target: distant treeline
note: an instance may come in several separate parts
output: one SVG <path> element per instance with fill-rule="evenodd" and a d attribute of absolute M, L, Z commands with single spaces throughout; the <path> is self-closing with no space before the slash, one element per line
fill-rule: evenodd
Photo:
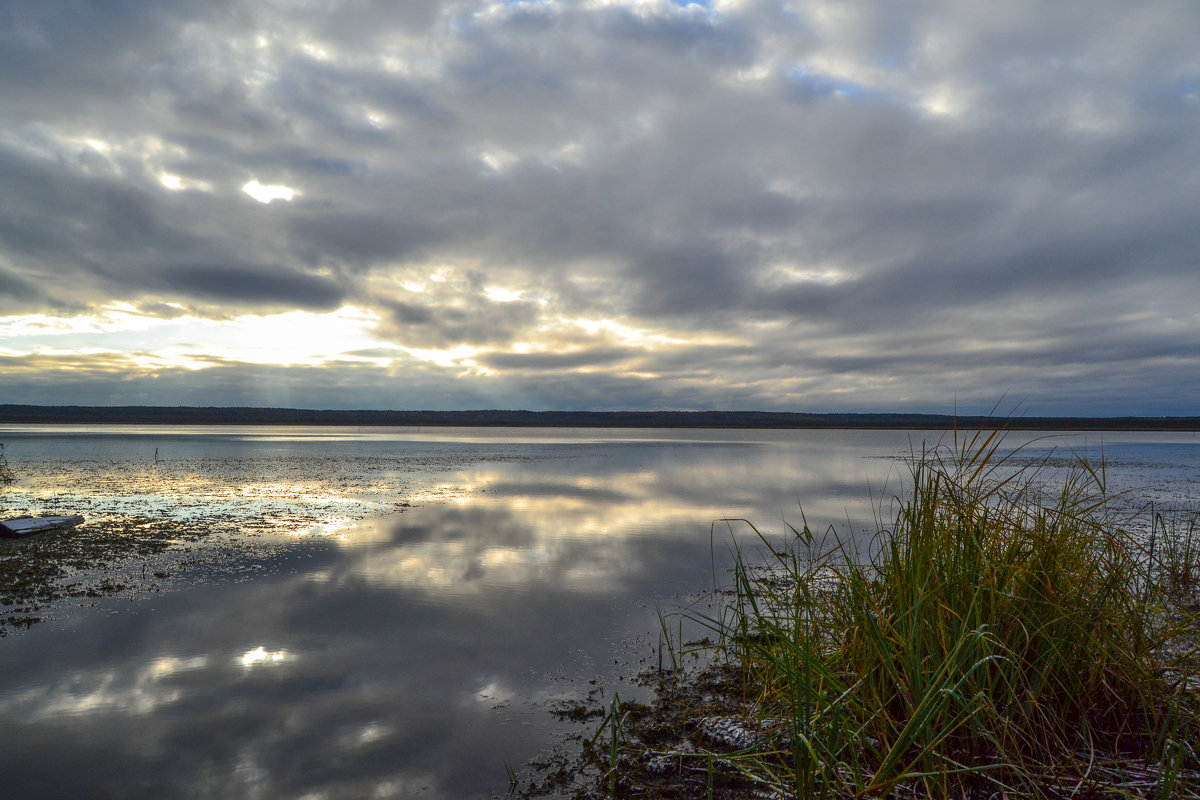
<path fill-rule="evenodd" d="M 874 429 L 969 429 L 1001 427 L 1019 430 L 1091 430 L 1200 431 L 1200 417 L 1012 417 L 890 413 L 808 413 L 748 411 L 624 411 L 612 412 L 489 410 L 450 411 L 315 410 L 280 408 L 223 407 L 96 406 L 51 406 L 0 404 L 0 423 L 69 424 L 216 425 L 453 426 L 514 427 L 651 428 Z"/>

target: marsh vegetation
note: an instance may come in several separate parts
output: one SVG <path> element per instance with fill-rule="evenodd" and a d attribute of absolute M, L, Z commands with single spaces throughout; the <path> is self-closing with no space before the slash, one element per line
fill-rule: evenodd
<path fill-rule="evenodd" d="M 1200 565 L 1194 513 L 1167 518 L 1146 509 L 1139 524 L 1111 502 L 1104 468 L 1081 461 L 1051 490 L 1037 466 L 1015 468 L 993 433 L 977 433 L 944 448 L 914 454 L 907 494 L 880 510 L 879 533 L 867 543 L 817 535 L 804 524 L 791 528 L 783 545 L 762 534 L 767 564 L 739 557 L 732 591 L 717 612 L 684 612 L 711 635 L 701 642 L 662 641 L 665 664 L 646 676 L 658 689 L 651 705 L 612 703 L 594 737 L 583 739 L 583 761 L 593 766 L 593 783 L 573 786 L 577 796 L 660 797 L 935 798 L 1200 797 L 1200 605 Z M 572 772 L 561 770 L 541 789 L 561 793 Z M 687 656 L 699 657 L 704 669 L 683 674 Z"/>
<path fill-rule="evenodd" d="M 4 445 L 0 442 L 0 486 L 10 484 L 14 482 L 16 478 L 9 465 L 4 450 Z"/>

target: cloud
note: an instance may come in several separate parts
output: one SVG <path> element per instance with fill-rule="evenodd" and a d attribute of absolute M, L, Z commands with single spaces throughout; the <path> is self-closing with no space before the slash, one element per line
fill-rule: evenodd
<path fill-rule="evenodd" d="M 279 305 L 306 308 L 336 308 L 344 298 L 344 293 L 336 283 L 328 279 L 303 273 L 289 268 L 253 265 L 197 265 L 180 267 L 164 278 L 169 289 L 200 298 L 208 298 L 253 305 Z"/>
<path fill-rule="evenodd" d="M 777 407 L 942 408 L 955 391 L 993 397 L 1018 391 L 1034 413 L 1045 403 L 1137 404 L 1097 373 L 1071 368 L 1054 377 L 1040 367 L 1050 346 L 1059 365 L 1107 364 L 1117 385 L 1142 380 L 1148 364 L 1198 333 L 1195 209 L 1200 191 L 1185 166 L 1200 160 L 1200 64 L 1189 36 L 1200 12 L 1186 4 L 1009 4 L 999 8 L 926 1 L 905 7 L 737 0 L 686 5 L 660 0 L 362 3 L 269 7 L 241 2 L 207 5 L 20 1 L 0 10 L 0 102 L 9 123 L 0 135 L 0 314 L 72 314 L 116 303 L 271 313 L 288 308 L 332 310 L 351 303 L 375 314 L 367 330 L 389 346 L 426 354 L 448 388 L 439 404 L 532 405 L 637 403 Z M 588 331 L 580 320 L 601 320 L 691 343 L 651 348 Z M 1149 361 L 1096 355 L 1096 314 L 1103 314 L 1106 352 L 1143 354 Z M 245 187 L 288 187 L 292 198 L 258 203 Z M 385 406 L 414 404 L 398 378 Z M 716 339 L 739 342 L 737 356 L 712 357 Z M 953 367 L 967 349 L 977 369 Z M 550 376 L 576 388 L 559 394 Z"/>
<path fill-rule="evenodd" d="M 556 371 L 609 365 L 627 360 L 637 353 L 633 350 L 622 348 L 606 348 L 567 352 L 533 353 L 496 353 L 485 356 L 482 360 L 487 366 L 497 369 L 547 370 Z"/>

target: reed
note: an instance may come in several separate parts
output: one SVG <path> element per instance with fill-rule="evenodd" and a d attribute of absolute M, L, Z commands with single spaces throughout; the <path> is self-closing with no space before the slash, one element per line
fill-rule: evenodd
<path fill-rule="evenodd" d="M 4 444 L 0 442 L 0 485 L 6 485 L 15 482 L 16 478 L 8 463 L 4 450 Z"/>
<path fill-rule="evenodd" d="M 1199 574 L 1194 520 L 1182 530 L 1156 519 L 1148 536 L 1124 525 L 1107 494 L 1104 471 L 1080 461 L 1049 498 L 1038 470 L 1016 469 L 1002 454 L 999 435 L 982 431 L 941 449 L 913 455 L 909 488 L 892 521 L 865 547 L 838 539 L 823 548 L 807 525 L 793 529 L 785 545 L 768 544 L 772 569 L 754 568 L 739 558 L 734 597 L 723 613 L 697 618 L 719 634 L 719 652 L 738 672 L 760 736 L 757 745 L 725 756 L 740 775 L 800 798 L 911 796 L 933 797 L 1200 796 L 1196 742 L 1200 742 L 1200 656 L 1194 594 Z"/>

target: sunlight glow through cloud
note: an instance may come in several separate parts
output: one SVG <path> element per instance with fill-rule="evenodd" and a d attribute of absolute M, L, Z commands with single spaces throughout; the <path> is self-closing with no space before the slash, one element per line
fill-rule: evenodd
<path fill-rule="evenodd" d="M 259 202 L 266 204 L 278 199 L 289 201 L 298 193 L 293 189 L 284 185 L 265 185 L 253 179 L 242 187 L 242 191 L 249 195 Z"/>
<path fill-rule="evenodd" d="M 370 332 L 377 322 L 375 314 L 350 306 L 328 314 L 294 311 L 270 315 L 248 314 L 220 321 L 192 315 L 164 318 L 144 314 L 128 304 L 112 304 L 90 315 L 71 317 L 36 315 L 0 318 L 0 343 L 12 354 L 101 352 L 128 353 L 139 364 L 194 369 L 214 359 L 263 364 L 319 365 L 333 359 L 388 363 L 386 356 L 354 356 L 352 352 L 389 347 Z"/>
<path fill-rule="evenodd" d="M 522 299 L 524 293 L 494 286 L 490 286 L 485 289 L 485 295 L 494 302 L 500 302 L 500 303 L 516 301 Z"/>
<path fill-rule="evenodd" d="M 198 190 L 207 192 L 212 190 L 212 185 L 207 181 L 187 179 L 179 175 L 165 172 L 159 174 L 159 182 L 165 188 L 171 191 Z"/>

